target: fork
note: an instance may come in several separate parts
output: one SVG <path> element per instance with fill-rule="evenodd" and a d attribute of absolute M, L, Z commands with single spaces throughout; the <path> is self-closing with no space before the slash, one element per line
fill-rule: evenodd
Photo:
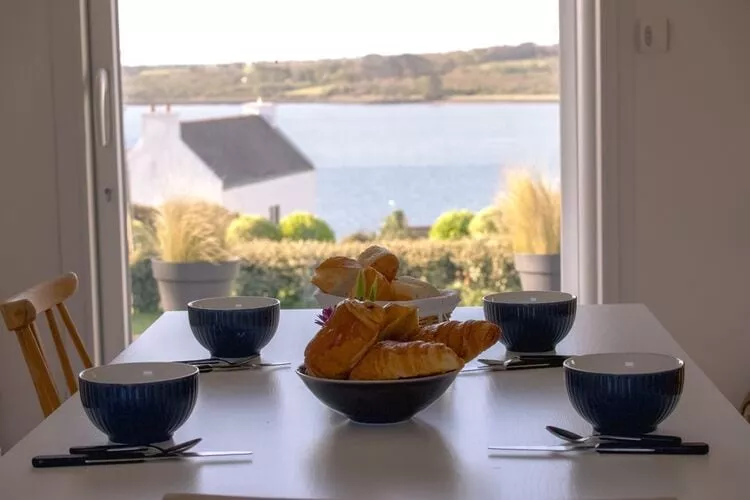
<path fill-rule="evenodd" d="M 179 363 L 195 365 L 229 365 L 233 366 L 237 365 L 241 365 L 260 358 L 260 355 L 256 355 L 245 358 L 235 359 L 236 360 L 215 357 L 175 361 L 175 362 Z"/>
<path fill-rule="evenodd" d="M 119 454 L 132 454 L 154 452 L 158 455 L 170 455 L 183 453 L 189 450 L 201 442 L 203 438 L 196 438 L 167 448 L 151 444 L 139 445 L 125 445 L 119 444 L 84 446 L 74 446 L 69 449 L 70 455 L 80 455 Z"/>
<path fill-rule="evenodd" d="M 221 365 L 217 364 L 195 364 L 199 371 L 199 373 L 208 373 L 216 371 L 218 372 L 231 371 L 236 371 L 258 369 L 266 367 L 287 367 L 292 364 L 289 362 L 261 363 L 254 363 L 248 361 L 238 364 Z"/>

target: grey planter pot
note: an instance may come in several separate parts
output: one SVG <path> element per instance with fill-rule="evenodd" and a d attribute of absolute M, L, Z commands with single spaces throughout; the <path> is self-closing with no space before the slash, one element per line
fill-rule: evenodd
<path fill-rule="evenodd" d="M 174 263 L 152 259 L 152 267 L 153 275 L 157 283 L 160 296 L 161 305 L 164 311 L 186 310 L 189 302 L 204 298 L 228 296 L 232 293 L 232 286 L 239 272 L 239 260 L 228 261 L 214 264 L 206 262 Z"/>
<path fill-rule="evenodd" d="M 561 285 L 561 273 L 560 254 L 539 255 L 531 254 L 515 254 L 514 258 L 515 262 L 515 267 L 519 275 L 521 282 L 524 291 L 560 291 Z"/>

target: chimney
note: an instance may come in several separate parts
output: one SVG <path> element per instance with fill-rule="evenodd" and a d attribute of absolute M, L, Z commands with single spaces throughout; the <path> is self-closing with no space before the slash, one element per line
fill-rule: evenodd
<path fill-rule="evenodd" d="M 270 125 L 274 127 L 276 126 L 275 119 L 275 107 L 273 103 L 263 102 L 262 98 L 258 97 L 256 103 L 245 103 L 242 107 L 242 114 L 247 115 L 258 115 L 264 118 Z"/>
<path fill-rule="evenodd" d="M 162 143 L 170 141 L 179 140 L 181 135 L 179 116 L 177 113 L 172 113 L 168 104 L 166 111 L 158 111 L 152 104 L 152 112 L 142 114 L 142 126 L 141 137 L 143 141 Z"/>

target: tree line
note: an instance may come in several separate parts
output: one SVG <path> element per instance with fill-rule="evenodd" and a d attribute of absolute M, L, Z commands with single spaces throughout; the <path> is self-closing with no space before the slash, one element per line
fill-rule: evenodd
<path fill-rule="evenodd" d="M 202 102 L 236 102 L 255 101 L 258 97 L 270 101 L 409 102 L 449 100 L 483 100 L 525 98 L 554 99 L 559 91 L 559 47 L 528 43 L 515 46 L 503 46 L 435 54 L 369 55 L 360 58 L 223 64 L 219 65 L 139 66 L 122 68 L 124 100 L 131 104 Z"/>

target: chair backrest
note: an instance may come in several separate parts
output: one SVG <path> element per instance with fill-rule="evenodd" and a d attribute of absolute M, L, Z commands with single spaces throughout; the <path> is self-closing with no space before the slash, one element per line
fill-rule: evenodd
<path fill-rule="evenodd" d="M 61 402 L 40 341 L 36 321 L 38 316 L 44 312 L 70 395 L 78 391 L 77 378 L 74 374 L 53 309 L 57 310 L 84 367 L 91 367 L 92 363 L 64 302 L 74 294 L 78 286 L 78 276 L 74 273 L 68 273 L 53 280 L 35 286 L 12 297 L 0 305 L 0 312 L 9 331 L 15 332 L 20 344 L 21 350 L 31 375 L 44 416 L 47 416 L 60 406 Z"/>

